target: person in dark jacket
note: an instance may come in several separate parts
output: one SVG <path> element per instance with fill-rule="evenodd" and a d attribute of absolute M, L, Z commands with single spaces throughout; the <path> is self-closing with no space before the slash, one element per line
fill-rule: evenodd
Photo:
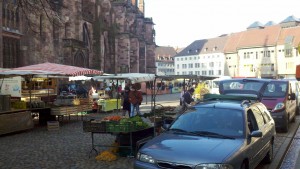
<path fill-rule="evenodd" d="M 184 103 L 189 104 L 192 102 L 194 102 L 194 100 L 192 96 L 194 92 L 194 88 L 191 88 L 183 94 L 182 99 Z"/>
<path fill-rule="evenodd" d="M 124 92 L 122 94 L 123 103 L 122 105 L 123 115 L 124 117 L 127 111 L 128 113 L 128 115 L 130 118 L 131 104 L 129 101 L 129 97 L 130 89 L 127 85 L 124 89 Z"/>

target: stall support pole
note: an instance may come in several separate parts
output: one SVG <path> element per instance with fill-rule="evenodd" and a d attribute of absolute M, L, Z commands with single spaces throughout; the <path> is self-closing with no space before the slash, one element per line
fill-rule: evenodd
<path fill-rule="evenodd" d="M 155 127 L 156 122 L 156 118 L 154 117 L 156 117 L 155 106 L 156 99 L 155 98 L 155 92 L 156 80 L 156 76 L 154 79 L 154 84 L 153 82 L 154 86 L 153 89 L 154 91 L 152 95 L 152 97 L 153 101 L 152 99 L 154 106 L 153 104 L 153 108 L 150 109 L 153 110 L 154 118 L 153 122 L 154 120 L 154 126 L 153 135 L 156 136 L 155 130 L 156 132 L 156 125 Z"/>

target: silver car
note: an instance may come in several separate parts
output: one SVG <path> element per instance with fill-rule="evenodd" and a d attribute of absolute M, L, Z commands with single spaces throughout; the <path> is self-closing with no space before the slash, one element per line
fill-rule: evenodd
<path fill-rule="evenodd" d="M 205 96 L 205 101 L 198 104 L 189 109 L 183 114 L 176 118 L 170 126 L 161 134 L 155 137 L 140 148 L 136 157 L 134 168 L 139 169 L 175 168 L 190 169 L 253 169 L 262 161 L 269 163 L 273 160 L 273 146 L 276 133 L 274 121 L 266 107 L 260 102 L 258 98 L 252 95 L 247 97 L 245 94 L 239 96 L 225 95 L 218 95 L 210 94 Z"/>

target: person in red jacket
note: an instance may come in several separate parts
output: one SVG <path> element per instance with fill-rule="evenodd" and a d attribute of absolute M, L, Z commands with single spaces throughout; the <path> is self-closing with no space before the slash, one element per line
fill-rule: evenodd
<path fill-rule="evenodd" d="M 143 101 L 142 92 L 137 90 L 137 87 L 133 85 L 132 88 L 132 89 L 129 93 L 129 101 L 131 104 L 131 108 L 130 117 L 133 117 L 134 116 L 134 112 L 136 109 L 137 115 L 141 115 L 140 110 L 140 105 L 142 102 Z"/>

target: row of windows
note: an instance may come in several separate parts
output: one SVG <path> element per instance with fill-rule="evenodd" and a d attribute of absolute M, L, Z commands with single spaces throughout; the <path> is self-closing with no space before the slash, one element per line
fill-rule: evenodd
<path fill-rule="evenodd" d="M 292 49 L 288 49 L 288 47 L 285 51 L 284 49 L 282 50 L 278 50 L 278 52 L 285 52 L 285 57 L 293 57 L 293 51 Z M 262 57 L 271 57 L 271 53 L 274 53 L 274 50 L 270 50 L 266 51 L 261 51 L 260 53 Z M 253 53 L 254 52 L 244 52 L 244 59 L 253 59 L 253 57 L 251 57 Z M 259 52 L 255 52 L 255 59 L 259 59 Z M 298 56 L 298 51 L 299 50 L 295 49 L 296 56 Z M 231 57 L 226 57 L 226 59 L 231 59 Z"/>
<path fill-rule="evenodd" d="M 192 56 L 188 57 L 184 57 L 176 58 L 176 61 L 193 60 L 199 60 L 200 58 L 200 56 Z M 206 56 L 203 56 L 202 59 L 218 58 L 221 57 L 219 55 L 213 56 L 215 55 L 210 56 L 210 55 Z"/>
<path fill-rule="evenodd" d="M 162 73 L 167 72 L 174 72 L 174 69 L 158 69 L 158 72 L 164 72 Z"/>
<path fill-rule="evenodd" d="M 169 57 L 157 56 L 157 60 L 172 60 L 173 62 L 174 58 L 170 57 Z"/>
<path fill-rule="evenodd" d="M 160 66 L 167 67 L 174 67 L 174 64 L 164 63 L 159 63 L 156 65 Z"/>
<path fill-rule="evenodd" d="M 200 75 L 204 76 L 209 75 L 215 76 L 213 75 L 222 75 L 222 71 L 220 70 L 215 71 L 213 70 L 209 70 L 205 71 L 182 71 L 182 74 L 180 74 L 180 72 L 175 73 L 178 75 Z"/>
<path fill-rule="evenodd" d="M 185 64 L 181 64 L 181 68 L 183 69 L 190 68 L 195 68 L 193 67 L 198 68 L 202 68 L 200 67 L 204 68 L 211 67 L 209 68 L 214 67 L 221 67 L 222 63 L 221 65 L 221 62 L 211 62 L 207 63 L 193 63 Z M 177 69 L 180 69 L 180 64 L 178 64 L 176 65 Z M 208 63 L 208 67 L 207 65 Z"/>

